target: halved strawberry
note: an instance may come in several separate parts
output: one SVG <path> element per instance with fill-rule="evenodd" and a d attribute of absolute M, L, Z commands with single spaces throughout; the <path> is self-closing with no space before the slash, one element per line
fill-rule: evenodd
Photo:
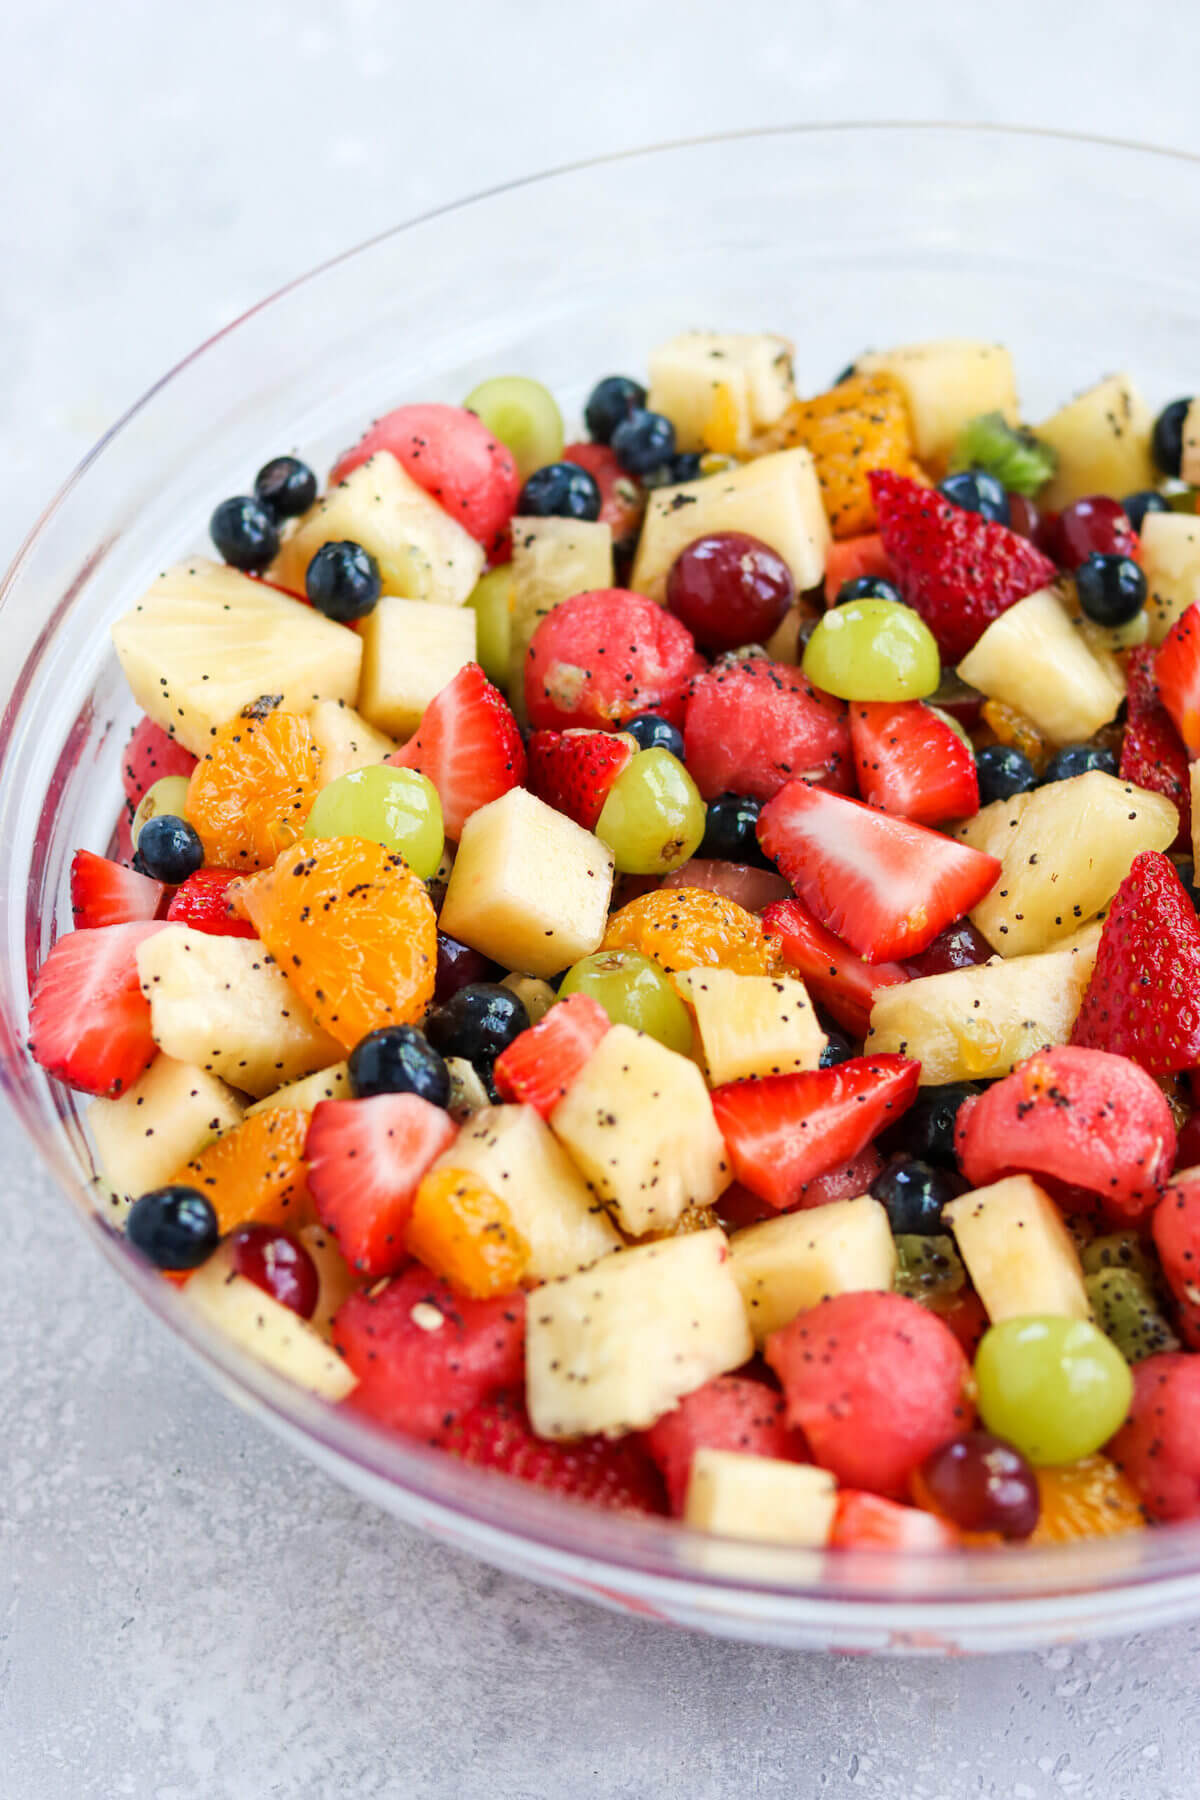
<path fill-rule="evenodd" d="M 1193 1180 L 1168 1187 L 1153 1213 L 1152 1232 L 1164 1275 L 1177 1304 L 1180 1334 L 1192 1350 L 1200 1350 L 1200 1181 Z"/>
<path fill-rule="evenodd" d="M 395 1273 L 409 1261 L 403 1239 L 420 1179 L 456 1138 L 456 1127 L 444 1110 L 411 1093 L 388 1093 L 363 1099 L 320 1101 L 313 1111 L 305 1145 L 308 1182 L 321 1223 L 333 1232 L 348 1263 L 371 1277 Z"/>
<path fill-rule="evenodd" d="M 816 919 L 803 901 L 793 898 L 768 906 L 762 914 L 763 930 L 780 938 L 787 962 L 800 973 L 813 997 L 856 1039 L 866 1038 L 874 996 L 882 989 L 908 980 L 907 972 L 896 962 L 868 964 Z"/>
<path fill-rule="evenodd" d="M 929 826 L 974 815 L 979 809 L 979 788 L 974 754 L 965 739 L 933 709 L 920 701 L 853 703 L 850 708 L 850 731 L 859 791 L 864 802 L 894 815 Z"/>
<path fill-rule="evenodd" d="M 239 878 L 239 870 L 205 866 L 196 871 L 176 889 L 165 914 L 169 921 L 183 923 L 204 934 L 251 938 L 258 936 L 253 926 L 233 912 L 228 897 L 228 889 L 231 883 Z"/>
<path fill-rule="evenodd" d="M 1119 888 L 1103 927 L 1096 961 L 1072 1032 L 1071 1043 L 1128 1057 L 1154 1075 L 1177 1072 L 1200 1064 L 1200 922 L 1172 862 L 1159 852 L 1140 853 Z"/>
<path fill-rule="evenodd" d="M 70 887 L 72 911 L 76 928 L 97 928 L 156 918 L 166 890 L 163 885 L 127 867 L 81 848 L 75 852 L 70 871 Z"/>
<path fill-rule="evenodd" d="M 420 403 L 398 407 L 377 420 L 354 448 L 343 453 L 330 473 L 329 484 L 332 488 L 375 453 L 388 452 L 398 460 L 412 480 L 427 492 L 490 553 L 499 547 L 515 508 L 522 483 L 511 451 L 490 432 L 477 415 L 462 407 L 436 403 Z"/>
<path fill-rule="evenodd" d="M 893 578 L 891 562 L 880 535 L 874 532 L 835 542 L 827 548 L 824 580 L 826 604 L 831 607 L 836 603 L 838 594 L 846 582 L 864 576 L 878 576 L 889 580 Z"/>
<path fill-rule="evenodd" d="M 857 1155 L 885 1126 L 895 1123 L 916 1095 L 921 1064 L 895 1054 L 857 1058 L 827 1069 L 739 1081 L 716 1088 L 711 1096 L 718 1127 L 725 1139 L 737 1179 L 779 1211 L 796 1205 L 806 1182 Z"/>
<path fill-rule="evenodd" d="M 1140 714 L 1152 711 L 1162 705 L 1155 673 L 1156 649 L 1147 643 L 1132 648 L 1125 656 L 1126 695 L 1127 717 L 1132 719 Z"/>
<path fill-rule="evenodd" d="M 1052 583 L 1058 574 L 1054 563 L 1026 539 L 1007 528 L 954 505 L 936 490 L 887 470 L 875 470 L 867 476 L 879 518 L 880 534 L 902 597 L 925 619 L 939 644 L 944 663 L 960 663 L 989 625 L 1019 599 Z"/>
<path fill-rule="evenodd" d="M 151 1033 L 151 1009 L 140 989 L 135 951 L 146 938 L 162 928 L 164 921 L 146 920 L 70 932 L 53 946 L 35 981 L 31 1003 L 29 1049 L 35 1060 L 48 1072 L 80 1091 L 113 1098 L 132 1085 L 152 1062 L 157 1048 Z"/>
<path fill-rule="evenodd" d="M 670 613 L 645 596 L 619 588 L 588 591 L 561 602 L 538 624 L 528 651 L 524 673 L 525 700 L 531 725 L 541 730 L 573 727 L 615 728 L 642 711 L 651 711 L 680 724 L 688 682 L 698 667 L 703 667 L 690 632 Z"/>
<path fill-rule="evenodd" d="M 683 1513 L 693 1458 L 699 1448 L 710 1448 L 798 1462 L 808 1461 L 802 1436 L 787 1425 L 782 1395 L 758 1380 L 734 1374 L 713 1378 L 687 1395 L 643 1434 L 643 1442 L 665 1480 L 671 1511 L 678 1516 Z"/>
<path fill-rule="evenodd" d="M 600 1437 L 585 1437 L 568 1443 L 548 1441 L 535 1436 L 519 1391 L 479 1402 L 439 1435 L 442 1448 L 472 1465 L 526 1482 L 547 1492 L 613 1511 L 658 1514 L 666 1512 L 662 1482 L 653 1461 L 635 1435 L 616 1442 Z"/>
<path fill-rule="evenodd" d="M 610 1027 L 609 1016 L 596 1000 L 580 992 L 556 1003 L 537 1024 L 522 1032 L 497 1058 L 492 1071 L 495 1085 L 503 1099 L 532 1106 L 545 1118 L 549 1117 Z"/>
<path fill-rule="evenodd" d="M 573 463 L 591 473 L 600 488 L 601 498 L 600 522 L 610 524 L 614 546 L 636 537 L 645 507 L 645 490 L 637 479 L 623 469 L 614 451 L 607 445 L 588 442 L 577 442 L 566 445 L 561 459 Z"/>
<path fill-rule="evenodd" d="M 1200 603 L 1194 603 L 1178 619 L 1161 646 L 1155 661 L 1154 672 L 1162 703 L 1173 721 L 1190 756 L 1200 756 Z"/>
<path fill-rule="evenodd" d="M 1141 787 L 1164 795 L 1177 807 L 1180 817 L 1179 830 L 1172 849 L 1191 851 L 1191 808 L 1190 775 L 1187 753 L 1165 707 L 1155 705 L 1135 711 L 1131 708 L 1123 737 L 1119 769 L 1120 778 Z"/>
<path fill-rule="evenodd" d="M 884 1167 L 883 1159 L 874 1145 L 868 1145 L 846 1161 L 811 1178 L 802 1184 L 794 1200 L 784 1211 L 808 1210 L 837 1200 L 855 1197 L 867 1192 Z M 741 1182 L 735 1181 L 719 1197 L 717 1208 L 722 1225 L 728 1230 L 736 1230 L 774 1216 L 780 1210 L 762 1200 Z"/>
<path fill-rule="evenodd" d="M 951 1548 L 960 1543 L 960 1537 L 953 1525 L 935 1515 L 863 1490 L 843 1488 L 838 1493 L 834 1521 L 829 1540 L 830 1546 L 845 1549 L 880 1549 L 910 1551 L 924 1551 Z"/>
<path fill-rule="evenodd" d="M 684 730 L 687 767 L 705 799 L 727 792 L 747 794 L 761 801 L 772 797 L 794 777 L 844 788 L 852 786 L 850 740 L 844 703 L 815 688 L 798 669 L 759 657 L 742 660 L 724 659 L 694 678 L 688 698 Z"/>
<path fill-rule="evenodd" d="M 635 753 L 636 745 L 627 735 L 594 730 L 573 729 L 563 732 L 545 730 L 532 733 L 528 745 L 528 787 L 541 799 L 591 832 L 597 823 L 609 790 Z"/>
<path fill-rule="evenodd" d="M 197 759 L 157 724 L 144 716 L 135 728 L 125 749 L 122 764 L 122 780 L 127 799 L 134 808 L 147 789 L 157 781 L 169 776 L 189 776 L 196 765 Z"/>
<path fill-rule="evenodd" d="M 386 758 L 392 766 L 414 769 L 428 777 L 440 794 L 446 837 L 457 841 L 467 818 L 475 811 L 525 782 L 526 757 L 518 726 L 508 704 L 475 662 L 465 665 L 429 704 L 413 739 Z"/>
<path fill-rule="evenodd" d="M 973 908 L 997 881 L 1002 865 L 997 858 L 958 843 L 934 831 L 799 781 L 793 781 L 762 809 L 758 825 L 759 842 L 819 920 L 871 964 L 913 956 L 928 946 L 944 927 Z"/>

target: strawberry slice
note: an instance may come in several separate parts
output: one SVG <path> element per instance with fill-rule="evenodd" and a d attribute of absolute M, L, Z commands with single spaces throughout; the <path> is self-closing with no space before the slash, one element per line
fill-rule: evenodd
<path fill-rule="evenodd" d="M 665 1480 L 671 1512 L 680 1517 L 684 1510 L 692 1463 L 697 1449 L 710 1448 L 797 1462 L 808 1461 L 802 1436 L 787 1425 L 782 1396 L 761 1381 L 736 1374 L 714 1378 L 687 1395 L 643 1434 L 643 1442 Z"/>
<path fill-rule="evenodd" d="M 979 788 L 974 754 L 965 739 L 937 712 L 920 701 L 853 703 L 850 709 L 850 733 L 859 791 L 864 802 L 896 816 L 929 826 L 974 815 L 979 809 Z"/>
<path fill-rule="evenodd" d="M 654 711 L 674 723 L 681 723 L 688 682 L 701 663 L 690 631 L 662 607 L 641 594 L 617 588 L 588 591 L 564 600 L 540 621 L 530 644 L 524 671 L 525 699 L 530 722 L 535 728 L 562 730 L 572 726 L 612 729 L 641 712 Z"/>
<path fill-rule="evenodd" d="M 889 580 L 893 579 L 892 565 L 879 533 L 871 533 L 835 542 L 827 548 L 824 583 L 826 604 L 831 607 L 835 604 L 840 590 L 848 581 L 865 576 L 877 576 Z"/>
<path fill-rule="evenodd" d="M 333 1232 L 348 1263 L 373 1278 L 394 1273 L 408 1262 L 403 1239 L 420 1179 L 457 1136 L 456 1127 L 444 1110 L 411 1093 L 388 1093 L 363 1099 L 320 1101 L 312 1113 L 305 1146 L 309 1186 L 321 1223 Z"/>
<path fill-rule="evenodd" d="M 875 470 L 868 477 L 883 540 L 901 596 L 925 619 L 939 644 L 944 663 L 957 664 L 967 655 L 989 624 L 1020 599 L 1052 583 L 1057 575 L 1055 563 L 1014 531 L 956 506 L 934 489 L 887 470 Z"/>
<path fill-rule="evenodd" d="M 169 776 L 189 776 L 196 765 L 197 759 L 157 724 L 144 716 L 132 733 L 123 756 L 122 777 L 125 794 L 132 807 L 136 807 L 143 794 L 157 781 Z"/>
<path fill-rule="evenodd" d="M 780 938 L 785 958 L 802 976 L 812 996 L 856 1039 L 866 1038 L 874 996 L 883 988 L 907 981 L 906 971 L 896 962 L 867 964 L 821 924 L 802 901 L 793 898 L 768 906 L 762 914 L 763 930 Z"/>
<path fill-rule="evenodd" d="M 655 1465 L 635 1435 L 616 1442 L 600 1437 L 585 1437 L 565 1444 L 541 1439 L 532 1430 L 520 1392 L 481 1402 L 463 1414 L 439 1437 L 443 1448 L 472 1465 L 515 1478 L 558 1496 L 584 1501 L 610 1511 L 661 1514 L 665 1512 L 662 1483 Z"/>
<path fill-rule="evenodd" d="M 1200 921 L 1171 861 L 1159 852 L 1140 853 L 1119 888 L 1102 930 L 1097 958 L 1072 1033 L 1071 1043 L 1128 1057 L 1154 1075 L 1177 1072 L 1200 1064 Z"/>
<path fill-rule="evenodd" d="M 576 993 L 554 1005 L 537 1024 L 524 1031 L 497 1057 L 492 1070 L 496 1088 L 505 1100 L 531 1105 L 547 1119 L 581 1071 L 601 1039 L 610 1028 L 610 1018 L 601 1005 L 590 996 Z"/>
<path fill-rule="evenodd" d="M 469 815 L 525 781 L 527 758 L 516 721 L 504 697 L 486 678 L 478 663 L 465 665 L 429 704 L 413 739 L 386 759 L 391 766 L 415 769 L 433 782 L 441 800 L 446 836 L 456 842 Z"/>
<path fill-rule="evenodd" d="M 850 743 L 844 704 L 812 686 L 798 670 L 757 656 L 746 660 L 724 659 L 696 677 L 690 688 L 684 730 L 686 762 L 705 800 L 729 791 L 768 800 L 795 777 L 845 788 L 852 785 Z"/>
<path fill-rule="evenodd" d="M 601 509 L 597 519 L 611 527 L 614 547 L 636 537 L 645 507 L 645 490 L 639 481 L 623 469 L 614 451 L 607 445 L 588 442 L 577 442 L 566 445 L 561 458 L 583 468 L 593 476 L 600 488 Z"/>
<path fill-rule="evenodd" d="M 855 1156 L 886 1126 L 894 1123 L 916 1096 L 921 1065 L 894 1053 L 854 1059 L 833 1067 L 810 1072 L 751 1079 L 718 1087 L 711 1095 L 716 1121 L 728 1146 L 736 1178 L 779 1211 L 797 1204 L 806 1182 Z"/>
<path fill-rule="evenodd" d="M 208 935 L 254 938 L 258 935 L 250 923 L 233 912 L 228 895 L 229 885 L 240 877 L 238 870 L 215 867 L 202 867 L 186 879 L 174 892 L 165 916 L 170 922 L 179 922 Z"/>
<path fill-rule="evenodd" d="M 75 928 L 96 928 L 155 919 L 165 894 L 164 886 L 132 869 L 81 848 L 75 853 L 70 870 L 70 892 Z"/>
<path fill-rule="evenodd" d="M 875 1549 L 923 1551 L 951 1548 L 960 1543 L 959 1533 L 952 1525 L 933 1514 L 863 1490 L 843 1488 L 838 1493 L 834 1521 L 829 1540 L 831 1547 L 847 1549 Z"/>
<path fill-rule="evenodd" d="M 1191 850 L 1191 809 L 1190 776 L 1187 753 L 1165 707 L 1157 705 L 1138 711 L 1130 711 L 1122 743 L 1119 771 L 1120 778 L 1140 787 L 1164 795 L 1176 806 L 1180 816 L 1180 827 L 1172 849 Z"/>
<path fill-rule="evenodd" d="M 143 920 L 71 932 L 54 945 L 35 980 L 30 1013 L 29 1051 L 45 1070 L 79 1091 L 114 1098 L 137 1080 L 156 1055 L 149 1004 L 140 989 L 135 951 L 145 939 L 162 928 L 164 921 Z"/>
<path fill-rule="evenodd" d="M 594 829 L 612 785 L 636 752 L 634 741 L 626 735 L 600 731 L 575 729 L 562 732 L 545 730 L 532 733 L 528 746 L 528 785 L 534 794 L 590 831 Z"/>
<path fill-rule="evenodd" d="M 1154 672 L 1162 703 L 1173 721 L 1190 756 L 1200 756 L 1200 603 L 1194 603 L 1179 618 L 1160 647 L 1155 661 Z"/>
<path fill-rule="evenodd" d="M 945 927 L 977 905 L 998 879 L 1002 865 L 997 858 L 958 843 L 933 831 L 800 781 L 793 781 L 762 809 L 758 824 L 759 843 L 820 921 L 872 965 L 913 956 L 926 948 Z"/>
<path fill-rule="evenodd" d="M 1162 704 L 1155 673 L 1156 649 L 1147 643 L 1133 647 L 1126 655 L 1125 662 L 1127 715 L 1129 719 L 1153 710 Z"/>

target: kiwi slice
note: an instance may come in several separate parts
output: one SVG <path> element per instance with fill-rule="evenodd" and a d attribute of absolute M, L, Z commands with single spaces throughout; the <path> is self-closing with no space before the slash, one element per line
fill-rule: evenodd
<path fill-rule="evenodd" d="M 950 471 L 979 468 L 994 476 L 1007 490 L 1029 497 L 1033 497 L 1055 472 L 1058 458 L 1052 448 L 1039 440 L 1028 429 L 1011 427 L 998 411 L 976 416 L 966 424 L 955 443 L 949 462 Z"/>
<path fill-rule="evenodd" d="M 893 1286 L 896 1292 L 935 1308 L 952 1300 L 966 1285 L 966 1271 L 950 1235 L 932 1235 L 900 1234 L 894 1238 L 899 1262 Z"/>
<path fill-rule="evenodd" d="M 1081 1262 L 1085 1275 L 1097 1274 L 1110 1269 L 1124 1269 L 1136 1273 L 1152 1295 L 1159 1290 L 1160 1277 L 1156 1259 L 1136 1233 L 1127 1231 L 1097 1236 L 1081 1249 Z"/>
<path fill-rule="evenodd" d="M 1109 1337 L 1127 1361 L 1132 1364 L 1154 1354 L 1179 1348 L 1179 1343 L 1157 1306 L 1152 1288 L 1136 1270 L 1128 1267 L 1109 1267 L 1086 1275 L 1085 1285 L 1098 1327 Z"/>

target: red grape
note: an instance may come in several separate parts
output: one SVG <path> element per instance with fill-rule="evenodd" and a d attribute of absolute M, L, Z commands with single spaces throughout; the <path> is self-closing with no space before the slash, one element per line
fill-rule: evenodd
<path fill-rule="evenodd" d="M 1062 511 L 1053 530 L 1051 554 L 1061 567 L 1075 570 L 1093 553 L 1136 557 L 1139 546 L 1138 536 L 1119 502 L 1106 496 L 1093 496 L 1080 499 Z"/>
<path fill-rule="evenodd" d="M 762 643 L 772 634 L 795 599 L 795 585 L 787 563 L 763 541 L 741 532 L 719 532 L 695 540 L 679 554 L 669 573 L 666 594 L 668 608 L 690 630 L 700 646 L 713 652 L 728 651 L 749 643 Z"/>
<path fill-rule="evenodd" d="M 937 1449 L 923 1463 L 920 1476 L 937 1509 L 964 1531 L 995 1532 L 1012 1539 L 1027 1538 L 1035 1528 L 1040 1514 L 1040 1497 L 1036 1476 L 1026 1458 L 1009 1443 L 982 1431 L 970 1431 Z"/>
<path fill-rule="evenodd" d="M 319 1278 L 314 1262 L 306 1249 L 290 1235 L 274 1226 L 251 1225 L 236 1231 L 231 1241 L 235 1271 L 252 1282 L 281 1304 L 307 1320 L 316 1309 L 319 1291 Z"/>
<path fill-rule="evenodd" d="M 993 948 L 968 919 L 964 918 L 943 930 L 919 956 L 906 962 L 905 967 L 913 977 L 920 977 L 940 974 L 952 970 L 976 966 L 988 961 L 996 954 Z"/>

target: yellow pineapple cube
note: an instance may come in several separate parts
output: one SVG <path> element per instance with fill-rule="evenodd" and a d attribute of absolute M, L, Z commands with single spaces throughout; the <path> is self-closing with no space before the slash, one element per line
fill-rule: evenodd
<path fill-rule="evenodd" d="M 476 654 L 476 616 L 475 611 L 385 595 L 362 623 L 360 630 L 363 654 L 362 669 L 357 708 L 374 728 L 395 738 L 406 739 L 415 732 L 429 703 Z"/>
<path fill-rule="evenodd" d="M 1057 1206 L 1029 1175 L 1018 1175 L 960 1196 L 943 1209 L 943 1221 L 953 1233 L 967 1270 L 992 1323 L 1028 1315 L 1050 1315 L 1089 1320 L 1091 1312 L 1078 1252 Z"/>
<path fill-rule="evenodd" d="M 1009 424 L 1019 423 L 1019 409 L 1011 354 L 1002 346 L 974 340 L 947 339 L 866 354 L 856 359 L 856 373 L 886 372 L 894 377 L 905 393 L 917 458 L 935 472 L 941 472 L 964 425 L 980 414 L 999 411 Z"/>
<path fill-rule="evenodd" d="M 751 1454 L 700 1446 L 692 1460 L 683 1516 L 687 1524 L 719 1535 L 796 1546 L 821 1547 L 828 1542 L 838 1502 L 835 1478 L 830 1472 L 810 1464 L 799 1464 Z"/>
<path fill-rule="evenodd" d="M 247 1116 L 255 1113 L 284 1109 L 311 1113 L 322 1100 L 352 1098 L 348 1064 L 342 1061 L 295 1081 L 285 1084 L 247 1108 Z"/>
<path fill-rule="evenodd" d="M 95 1144 L 101 1173 L 118 1194 L 129 1200 L 166 1182 L 217 1135 L 237 1124 L 242 1116 L 242 1101 L 223 1080 L 198 1067 L 160 1054 L 136 1083 L 115 1099 L 96 1098 L 87 1109 L 87 1123 Z"/>
<path fill-rule="evenodd" d="M 897 1252 L 886 1212 L 878 1200 L 866 1194 L 775 1217 L 734 1233 L 730 1241 L 731 1266 L 744 1301 L 751 1330 L 759 1347 L 771 1333 L 822 1300 L 848 1291 L 890 1291 L 897 1269 Z"/>
<path fill-rule="evenodd" d="M 321 788 L 347 773 L 384 761 L 397 747 L 394 740 L 376 729 L 351 706 L 342 701 L 322 700 L 314 703 L 307 713 L 313 738 L 320 753 L 318 784 Z"/>
<path fill-rule="evenodd" d="M 676 975 L 675 985 L 693 1008 L 711 1083 L 715 1086 L 751 1077 L 816 1069 L 827 1040 L 801 979 L 745 975 L 722 969 L 698 969 Z"/>
<path fill-rule="evenodd" d="M 1060 510 L 1080 498 L 1098 493 L 1118 496 L 1156 485 L 1157 475 L 1149 447 L 1154 417 L 1129 376 L 1117 373 L 1075 398 L 1036 428 L 1036 435 L 1058 454 L 1057 473 L 1039 495 L 1039 506 Z"/>
<path fill-rule="evenodd" d="M 776 422 L 793 398 L 792 344 L 773 334 L 725 334 L 689 330 L 661 346 L 650 355 L 647 407 L 669 418 L 675 428 L 677 449 L 687 452 L 709 448 L 729 452 L 746 448 L 755 432 Z"/>
<path fill-rule="evenodd" d="M 607 523 L 550 517 L 515 517 L 512 523 L 512 619 L 510 661 L 510 700 L 519 717 L 524 717 L 524 665 L 529 644 L 540 621 L 562 601 L 584 592 L 609 588 L 614 582 L 612 528 Z"/>
<path fill-rule="evenodd" d="M 299 1386 L 331 1402 L 341 1401 L 357 1384 L 357 1378 L 315 1327 L 234 1269 L 232 1246 L 227 1241 L 189 1280 L 181 1298 L 183 1304 L 256 1359 Z"/>
<path fill-rule="evenodd" d="M 1097 657 L 1053 590 L 1047 587 L 1017 602 L 990 624 L 958 668 L 960 677 L 990 698 L 1004 702 L 1024 714 L 1049 740 L 1060 745 L 1085 741 L 1117 715 L 1125 695 L 1125 684 L 1115 657 Z"/>
<path fill-rule="evenodd" d="M 1150 635 L 1152 643 L 1161 644 L 1176 621 L 1192 605 L 1200 601 L 1200 520 L 1193 515 L 1166 512 L 1146 514 L 1140 533 L 1140 559 L 1148 588 L 1147 610 L 1150 618 Z"/>

